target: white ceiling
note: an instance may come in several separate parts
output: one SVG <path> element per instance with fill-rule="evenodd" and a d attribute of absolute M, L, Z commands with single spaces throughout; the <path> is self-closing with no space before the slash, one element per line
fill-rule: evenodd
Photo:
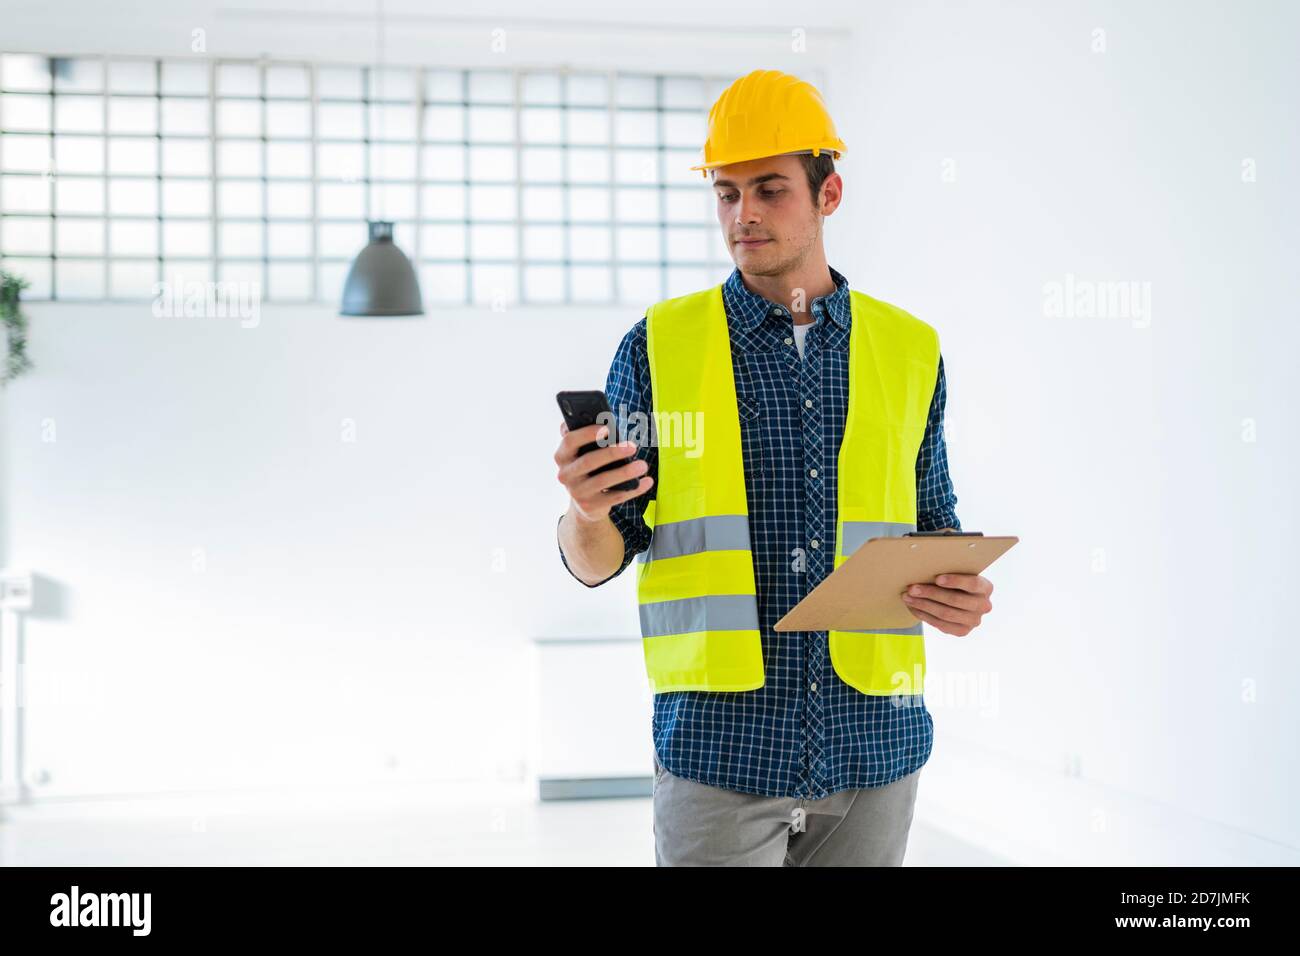
<path fill-rule="evenodd" d="M 698 69 L 701 61 L 715 60 L 722 70 L 768 65 L 789 69 L 809 60 L 828 61 L 843 44 L 864 7 L 837 0 L 815 7 L 808 18 L 793 18 L 789 1 L 763 0 L 701 4 L 696 0 L 656 0 L 652 7 L 638 4 L 611 5 L 590 0 L 552 0 L 543 8 L 534 0 L 503 0 L 451 7 L 412 0 L 385 0 L 386 45 L 391 62 L 506 60 L 512 63 L 616 63 L 626 66 Z M 213 2 L 209 0 L 116 0 L 112 4 L 82 0 L 2 0 L 5 22 L 0 48 L 35 52 L 188 54 L 192 30 L 205 30 L 209 54 L 289 56 L 367 61 L 375 57 L 377 4 L 342 0 L 274 0 L 269 4 Z M 807 35 L 807 52 L 793 52 L 791 40 L 796 29 Z M 505 30 L 506 50 L 492 49 L 493 30 Z"/>

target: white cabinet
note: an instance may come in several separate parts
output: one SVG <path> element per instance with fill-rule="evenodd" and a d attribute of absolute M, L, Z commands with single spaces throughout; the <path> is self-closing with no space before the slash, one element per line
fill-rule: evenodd
<path fill-rule="evenodd" d="M 641 637 L 536 638 L 537 712 L 533 754 L 540 800 L 622 796 L 650 796 L 653 772 L 653 746 L 651 734 L 652 701 L 645 669 Z"/>

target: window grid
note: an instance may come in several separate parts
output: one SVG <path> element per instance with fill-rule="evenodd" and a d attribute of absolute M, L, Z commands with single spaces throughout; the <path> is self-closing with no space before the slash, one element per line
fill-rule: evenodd
<path fill-rule="evenodd" d="M 514 235 L 515 269 L 521 297 L 527 299 L 530 290 L 529 269 L 525 253 L 526 230 L 524 208 L 523 135 L 523 108 L 516 108 L 513 112 L 511 125 L 514 153 L 515 219 L 518 224 Z M 515 104 L 521 104 L 525 101 L 524 86 L 528 74 L 517 70 L 513 76 L 512 89 Z M 467 154 L 465 167 L 467 176 L 469 159 Z M 468 117 L 468 108 L 464 113 Z M 470 249 L 466 246 L 467 255 Z"/>
<path fill-rule="evenodd" d="M 103 168 L 101 181 L 105 204 L 102 228 L 102 239 L 104 252 L 106 256 L 111 248 L 111 234 L 112 210 L 108 176 L 109 166 L 109 148 L 110 140 L 107 134 L 109 126 L 109 97 L 104 95 L 101 105 L 101 120 L 105 133 L 101 141 L 101 160 Z M 103 265 L 103 287 L 105 296 L 111 290 L 111 264 L 106 258 Z M 106 90 L 109 82 L 107 59 L 101 57 L 100 62 L 102 82 Z M 53 122 L 51 128 L 51 136 L 55 135 Z M 54 208 L 51 204 L 51 212 L 53 216 Z"/>
<path fill-rule="evenodd" d="M 216 94 L 218 79 L 218 62 L 210 62 L 207 73 L 207 101 L 209 183 L 208 200 L 210 214 L 206 219 L 209 223 L 209 241 L 213 255 L 212 266 L 215 279 L 222 251 L 220 220 L 217 215 L 218 205 L 219 143 L 216 133 L 218 118 L 218 103 Z M 162 86 L 162 68 L 160 63 L 158 69 L 158 86 L 160 93 Z M 162 212 L 161 179 L 158 200 L 160 217 Z M 162 169 L 161 164 L 158 170 L 161 176 Z M 159 131 L 161 138 L 161 121 Z"/>
<path fill-rule="evenodd" d="M 163 112 L 162 100 L 163 70 L 161 61 L 156 61 L 153 69 L 155 90 L 154 99 L 155 113 L 155 159 L 157 170 L 157 179 L 155 183 L 156 223 L 156 281 L 165 281 L 166 261 L 164 252 L 166 239 L 164 212 L 165 191 L 164 186 L 164 146 L 162 134 Z M 110 92 L 106 68 L 103 95 L 106 104 L 110 102 Z M 109 141 L 111 128 L 106 124 L 103 131 L 104 140 Z M 111 295 L 114 290 L 106 285 L 105 295 Z M 104 173 L 106 181 L 111 170 L 106 166 Z M 51 294 L 52 298 L 56 295 L 57 286 L 53 286 Z M 112 203 L 106 194 L 105 199 L 106 204 Z M 105 256 L 110 255 L 110 249 L 106 247 Z M 111 205 L 106 205 L 106 213 L 111 210 Z M 106 266 L 106 273 L 112 267 Z M 105 219 L 112 219 L 107 214 Z"/>
<path fill-rule="evenodd" d="M 311 245 L 311 299 L 318 302 L 322 297 L 320 274 L 321 263 L 319 234 L 320 224 L 320 217 L 318 187 L 319 143 L 319 91 L 317 71 L 313 68 L 308 70 L 308 77 L 310 104 L 310 173 L 311 187 L 310 191 L 311 215 L 310 241 Z"/>
<path fill-rule="evenodd" d="M 260 134 L 259 157 L 262 173 L 260 188 L 260 195 L 263 218 L 261 224 L 262 254 L 262 276 L 265 296 L 272 300 L 276 294 L 271 282 L 269 247 L 270 239 L 270 203 L 269 186 L 267 178 L 269 168 L 268 163 L 267 126 L 266 65 L 264 61 L 258 64 L 258 87 L 260 96 L 259 111 Z"/>
<path fill-rule="evenodd" d="M 0 260 L 13 270 L 48 262 L 45 280 L 34 283 L 35 298 L 140 302 L 153 294 L 126 278 L 134 266 L 157 282 L 182 266 L 188 279 L 258 277 L 269 301 L 335 301 L 341 290 L 341 276 L 366 239 L 365 221 L 326 202 L 325 189 L 343 183 L 358 188 L 366 218 L 381 211 L 396 222 L 400 243 L 418 269 L 427 302 L 492 302 L 613 303 L 685 292 L 714 280 L 724 257 L 708 210 L 709 194 L 699 180 L 699 212 L 681 199 L 689 188 L 681 176 L 699 149 L 684 142 L 679 120 L 693 117 L 702 140 L 707 106 L 728 81 L 720 77 L 535 69 L 504 70 L 394 67 L 381 72 L 367 67 L 259 59 L 181 60 L 119 56 L 40 57 L 49 83 L 21 83 L 9 74 L 13 61 L 30 55 L 1 54 L 0 64 Z M 322 170 L 323 146 L 360 147 L 360 176 L 339 180 Z M 286 103 L 306 106 L 308 128 L 282 135 L 271 127 L 271 106 Z M 513 176 L 475 175 L 476 150 L 510 149 Z M 322 119 L 322 106 L 360 109 L 360 135 L 342 135 Z M 305 147 L 303 175 L 272 169 L 272 148 Z M 99 127 L 60 116 L 61 100 L 74 106 L 98 96 Z M 9 155 L 29 138 L 44 142 L 43 172 L 27 168 Z M 116 119 L 115 110 L 152 99 L 152 130 Z M 206 131 L 179 125 L 167 115 L 188 103 L 204 103 Z M 45 128 L 27 128 L 8 111 L 44 97 Z M 39 234 L 15 246 L 5 226 L 40 220 L 48 224 L 48 249 Z M 115 242 L 115 229 L 151 224 L 154 249 Z M 255 128 L 230 125 L 222 118 L 225 104 L 251 104 L 258 114 Z M 151 90 L 118 83 L 114 68 L 139 63 L 151 74 Z M 64 166 L 62 155 L 81 144 L 96 144 L 100 167 Z M 479 212 L 477 199 L 512 189 L 512 216 Z M 396 146 L 413 148 L 413 175 L 392 174 L 383 161 Z M 429 186 L 459 189 L 459 216 L 430 205 Z M 287 212 L 272 201 L 283 184 L 304 184 L 306 203 Z M 657 240 L 657 255 L 628 255 L 622 243 L 633 230 Z M 345 253 L 323 241 L 325 227 L 355 227 L 355 245 Z M 431 131 L 431 107 L 459 111 L 459 133 Z M 60 192 L 94 178 L 102 196 L 77 207 Z M 473 127 L 494 111 L 509 111 L 509 135 L 500 138 Z M 428 226 L 459 229 L 458 255 L 434 247 Z M 414 117 L 413 137 L 383 129 L 390 108 Z M 257 174 L 228 166 L 223 148 L 256 154 Z M 653 137 L 621 136 L 620 121 L 644 114 Z M 547 236 L 558 229 L 558 257 L 530 251 L 530 236 Z M 124 165 L 115 152 L 131 153 L 133 142 L 153 151 L 152 165 Z M 357 78 L 360 88 L 323 90 L 322 70 Z M 542 136 L 525 134 L 527 110 L 559 124 Z M 306 82 L 302 93 L 271 88 L 272 69 Z M 558 173 L 537 176 L 528 165 L 544 153 L 558 154 Z M 546 216 L 528 208 L 528 197 L 546 190 L 559 199 Z M 460 176 L 432 166 L 430 157 L 454 151 L 460 155 Z M 646 189 L 654 201 L 627 219 L 621 212 L 624 201 Z M 244 184 L 261 208 L 236 207 L 225 193 Z M 604 136 L 579 135 L 574 124 L 604 114 Z M 206 172 L 168 160 L 169 149 L 180 155 L 206 154 Z M 228 242 L 225 226 L 239 227 L 229 234 L 260 238 L 260 249 L 251 252 Z M 631 182 L 620 164 L 648 156 L 647 176 Z M 575 158 L 591 159 L 600 151 L 603 176 L 575 172 Z M 167 76 L 186 67 L 201 69 L 204 89 Z M 275 247 L 279 227 L 306 227 L 286 232 L 304 240 L 286 251 Z M 404 215 L 393 214 L 393 187 L 405 187 L 412 200 Z M 46 178 L 44 211 L 20 198 Z M 622 83 L 648 85 L 649 99 L 623 98 Z M 704 239 L 683 257 L 675 241 L 699 231 Z M 526 83 L 536 77 L 556 92 L 529 98 Z M 98 249 L 76 237 L 99 219 Z M 513 237 L 512 248 L 491 243 L 495 226 Z M 249 87 L 226 85 L 227 68 L 251 80 Z M 93 62 L 99 76 L 60 80 Z M 499 79 L 503 97 L 475 86 Z M 559 278 L 558 296 L 533 289 Z M 152 182 L 153 211 L 137 200 Z M 282 275 L 297 276 L 299 291 L 278 284 Z M 411 82 L 394 96 L 392 72 Z M 679 98 L 686 83 L 698 88 L 698 96 Z M 188 244 L 169 241 L 169 232 L 188 236 Z M 603 102 L 588 92 L 603 85 Z M 433 89 L 432 79 L 456 81 Z"/>

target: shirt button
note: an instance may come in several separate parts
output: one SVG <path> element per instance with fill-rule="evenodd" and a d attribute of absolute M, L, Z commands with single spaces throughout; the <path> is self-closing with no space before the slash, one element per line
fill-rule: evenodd
<path fill-rule="evenodd" d="M 811 399 L 805 399 L 804 404 L 806 408 L 810 408 L 814 405 Z"/>
<path fill-rule="evenodd" d="M 811 548 L 816 549 L 820 548 L 820 543 L 818 539 L 812 539 L 810 543 Z"/>
<path fill-rule="evenodd" d="M 789 345 L 793 344 L 793 339 L 789 337 L 784 338 L 784 344 Z"/>
<path fill-rule="evenodd" d="M 814 478 L 818 477 L 818 469 L 812 468 L 809 472 L 810 477 Z"/>
<path fill-rule="evenodd" d="M 810 690 L 815 693 L 818 688 L 817 682 L 813 682 L 810 686 Z"/>

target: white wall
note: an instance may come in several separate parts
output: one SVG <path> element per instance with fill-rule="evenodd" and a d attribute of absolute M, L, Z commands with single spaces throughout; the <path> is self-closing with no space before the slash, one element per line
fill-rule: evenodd
<path fill-rule="evenodd" d="M 861 147 L 845 165 L 858 250 L 854 280 L 939 325 L 949 376 L 950 453 L 961 518 L 966 528 L 1022 535 L 1022 544 L 991 570 L 995 610 L 976 636 L 930 639 L 932 666 L 986 682 L 996 715 L 934 709 L 941 740 L 1018 758 L 1026 773 L 996 794 L 975 790 L 966 799 L 973 815 L 1015 817 L 1016 803 L 1039 799 L 1025 783 L 1041 767 L 1103 785 L 1113 802 L 1148 801 L 1181 818 L 1210 820 L 1290 846 L 1297 861 L 1300 710 L 1291 680 L 1300 658 L 1290 625 L 1297 463 L 1292 364 L 1297 344 L 1300 132 L 1295 122 L 1300 75 L 1293 43 L 1300 17 L 1293 4 L 979 4 L 899 3 L 865 9 L 858 25 L 852 147 Z M 1069 274 L 1083 280 L 1138 280 L 1152 285 L 1150 324 L 1115 318 L 1047 318 L 1044 286 Z M 1082 802 L 1084 832 L 1106 804 Z M 1091 53 L 1094 27 L 1105 29 L 1106 52 Z M 1244 158 L 1255 159 L 1258 181 L 1242 182 Z M 1256 441 L 1243 441 L 1245 418 L 1255 421 Z"/>
<path fill-rule="evenodd" d="M 636 633 L 631 581 L 590 593 L 564 572 L 555 549 L 555 522 L 566 505 L 550 457 L 560 436 L 552 395 L 562 387 L 600 386 L 619 336 L 637 317 L 589 310 L 541 311 L 440 310 L 420 320 L 343 320 L 325 309 L 264 309 L 258 326 L 244 329 L 238 319 L 158 319 L 144 306 L 31 305 L 32 351 L 41 367 L 7 394 L 9 563 L 34 568 L 61 600 L 27 624 L 28 770 L 49 772 L 46 793 L 153 790 L 338 777 L 519 775 L 528 732 L 525 700 L 530 636 Z"/>
<path fill-rule="evenodd" d="M 828 224 L 831 261 L 864 290 L 899 304 L 939 327 L 949 374 L 950 461 L 965 527 L 1023 538 L 993 570 L 995 613 L 968 639 L 929 633 L 937 771 L 956 752 L 999 770 L 963 795 L 960 774 L 934 774 L 943 808 L 990 834 L 1023 825 L 1018 809 L 1047 801 L 1054 817 L 1022 841 L 1058 841 L 1059 858 L 1162 862 L 1194 824 L 1297 852 L 1298 708 L 1288 682 L 1299 656 L 1288 629 L 1296 458 L 1288 364 L 1296 348 L 1297 243 L 1295 11 L 1282 4 L 1157 4 L 876 4 L 826 15 L 853 30 L 851 42 L 791 57 L 780 11 L 760 10 L 778 42 L 741 35 L 716 62 L 792 69 L 827 55 L 827 91 L 845 141 L 846 206 Z M 554 553 L 554 523 L 563 507 L 550 462 L 558 427 L 550 396 L 558 387 L 597 387 L 635 310 L 447 310 L 413 322 L 344 322 L 325 309 L 265 308 L 257 330 L 223 319 L 158 320 L 144 308 L 34 305 L 31 350 L 41 368 L 4 396 L 7 472 L 0 557 L 52 578 L 64 598 L 60 613 L 28 623 L 28 768 L 50 773 L 39 793 L 83 793 L 416 775 L 517 776 L 526 750 L 519 701 L 529 635 L 634 632 L 631 578 L 591 593 L 567 577 Z M 1070 274 L 1082 280 L 1150 282 L 1151 320 L 1046 317 L 1043 286 Z M 1139 827 L 1113 850 L 1097 829 L 1137 802 L 1172 822 L 1174 838 Z M 642 58 L 690 70 L 705 59 L 710 40 L 643 44 Z M 54 34 L 27 5 L 20 38 L 34 50 Z M 1088 787 L 1072 802 L 1042 791 L 1044 775 Z M 563 32 L 565 52 L 598 60 L 585 31 Z M 968 679 L 985 697 L 962 706 L 943 690 Z M 271 48 L 278 55 L 301 41 L 287 29 Z M 357 421 L 356 443 L 340 441 L 342 419 Z M 1255 159 L 1258 181 L 1242 182 L 1242 159 Z M 1106 52 L 1090 52 L 1096 27 L 1106 30 Z M 738 22 L 743 14 L 723 9 L 710 22 Z"/>

